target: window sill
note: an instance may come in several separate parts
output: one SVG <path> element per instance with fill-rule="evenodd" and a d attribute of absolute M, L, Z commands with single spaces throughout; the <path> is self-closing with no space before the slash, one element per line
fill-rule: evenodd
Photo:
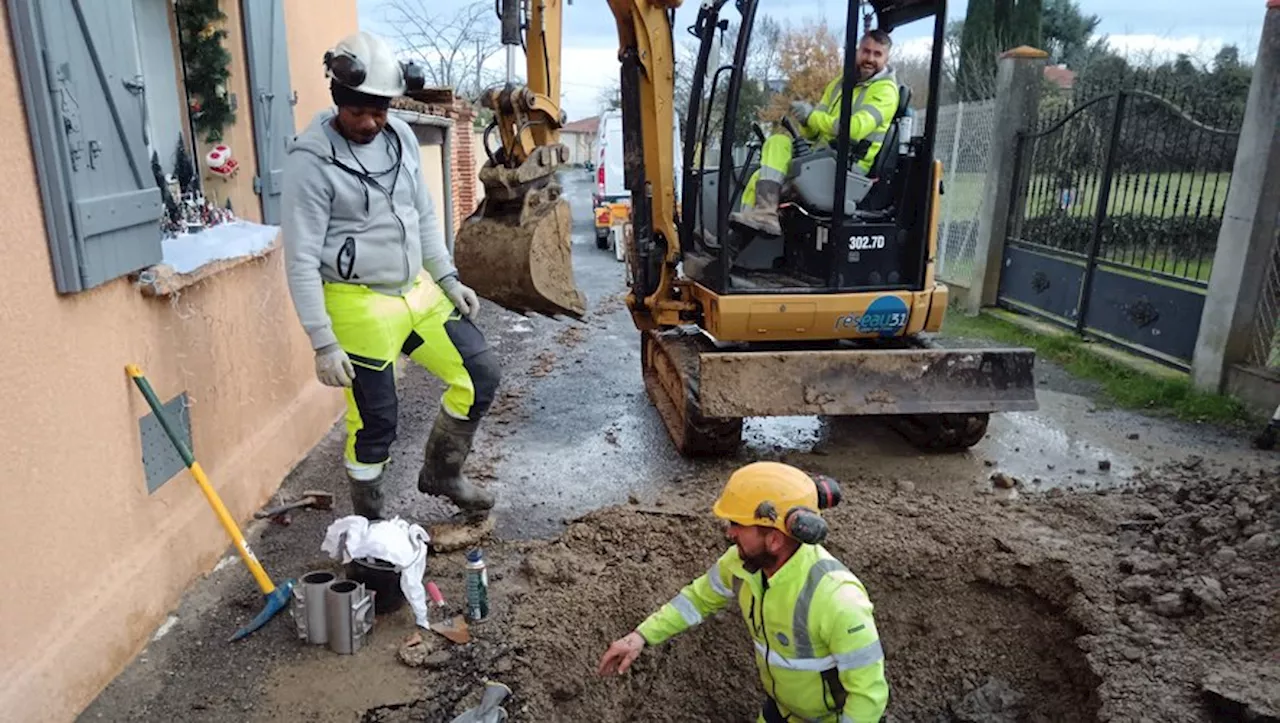
<path fill-rule="evenodd" d="M 279 227 L 262 225 L 244 221 L 234 221 L 199 233 L 163 240 L 164 261 L 137 273 L 134 278 L 135 285 L 144 296 L 160 298 L 173 296 L 220 273 L 269 256 L 281 247 Z"/>

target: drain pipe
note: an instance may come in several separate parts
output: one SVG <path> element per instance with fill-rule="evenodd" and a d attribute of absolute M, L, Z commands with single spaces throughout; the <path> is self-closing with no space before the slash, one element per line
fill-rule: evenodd
<path fill-rule="evenodd" d="M 444 230 L 447 249 L 452 256 L 454 249 L 454 211 L 452 177 L 452 150 L 454 139 L 455 123 L 453 119 L 397 108 L 392 111 L 409 125 L 419 125 L 438 128 L 442 131 L 443 138 L 442 151 L 442 185 L 444 196 Z"/>

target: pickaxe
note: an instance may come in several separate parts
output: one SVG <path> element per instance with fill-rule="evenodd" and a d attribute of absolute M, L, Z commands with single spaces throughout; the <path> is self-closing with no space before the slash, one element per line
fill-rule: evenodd
<path fill-rule="evenodd" d="M 319 510 L 332 510 L 334 501 L 334 493 L 319 490 L 308 490 L 303 492 L 300 498 L 294 501 L 266 509 L 255 513 L 255 519 L 271 519 L 278 524 L 285 525 L 290 524 L 290 518 L 286 513 L 293 509 L 306 508 L 313 508 Z"/>

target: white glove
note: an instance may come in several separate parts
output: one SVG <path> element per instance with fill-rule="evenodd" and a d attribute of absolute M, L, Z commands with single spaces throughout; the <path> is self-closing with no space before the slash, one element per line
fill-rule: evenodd
<path fill-rule="evenodd" d="M 790 106 L 792 112 L 802 124 L 807 124 L 808 117 L 812 114 L 813 110 L 812 104 L 802 101 L 793 101 Z"/>
<path fill-rule="evenodd" d="M 348 355 L 336 343 L 316 350 L 315 355 L 315 368 L 317 377 L 320 382 L 328 386 L 339 387 L 351 387 L 355 374 L 354 368 Z"/>
<path fill-rule="evenodd" d="M 439 284 L 444 292 L 459 312 L 473 320 L 477 317 L 480 307 L 478 295 L 472 289 L 461 282 L 456 276 L 450 275 L 441 280 Z"/>

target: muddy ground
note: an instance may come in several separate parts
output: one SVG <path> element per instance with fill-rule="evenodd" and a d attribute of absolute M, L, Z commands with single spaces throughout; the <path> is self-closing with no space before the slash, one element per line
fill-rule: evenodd
<path fill-rule="evenodd" d="M 1280 714 L 1280 460 L 1248 449 L 1247 435 L 1108 409 L 1093 398 L 1097 391 L 1043 362 L 1038 365 L 1041 411 L 997 416 L 986 439 L 964 455 L 922 456 L 875 422 L 813 419 L 748 420 L 745 447 L 733 458 L 695 463 L 675 455 L 640 383 L 637 335 L 621 304 L 623 268 L 590 238 L 589 178 L 566 178 L 575 217 L 575 271 L 591 309 L 584 324 L 518 317 L 486 304 L 479 322 L 502 356 L 507 377 L 467 470 L 499 495 L 495 533 L 483 545 L 491 567 L 493 618 L 472 628 L 474 641 L 459 647 L 432 635 L 403 662 L 400 645 L 415 630 L 408 607 L 380 618 L 360 653 L 345 657 L 299 642 L 287 614 L 238 644 L 225 639 L 257 610 L 261 598 L 234 556 L 198 583 L 137 659 L 82 715 L 83 720 L 269 721 L 447 721 L 477 699 L 485 678 L 503 681 L 515 691 L 504 707 L 518 721 L 753 721 L 761 695 L 742 618 L 733 609 L 642 657 L 626 677 L 599 680 L 593 673 L 603 650 L 710 564 L 727 543 L 707 511 L 717 489 L 734 467 L 755 459 L 781 459 L 842 480 L 846 501 L 829 515 L 833 530 L 826 546 L 863 579 L 875 604 L 892 691 L 888 718 L 897 721 L 1210 721 Z M 282 497 L 314 486 L 340 493 L 333 513 L 298 512 L 287 527 L 262 523 L 251 526 L 256 552 L 276 579 L 340 567 L 319 549 L 329 522 L 350 512 L 340 465 L 341 429 L 336 428 L 283 484 Z M 392 511 L 427 524 L 453 511 L 413 489 L 423 441 L 437 408 L 440 387 L 421 370 L 407 368 L 402 379 L 401 427 L 388 477 Z M 463 596 L 463 552 L 431 555 L 427 572 L 455 608 Z"/>

